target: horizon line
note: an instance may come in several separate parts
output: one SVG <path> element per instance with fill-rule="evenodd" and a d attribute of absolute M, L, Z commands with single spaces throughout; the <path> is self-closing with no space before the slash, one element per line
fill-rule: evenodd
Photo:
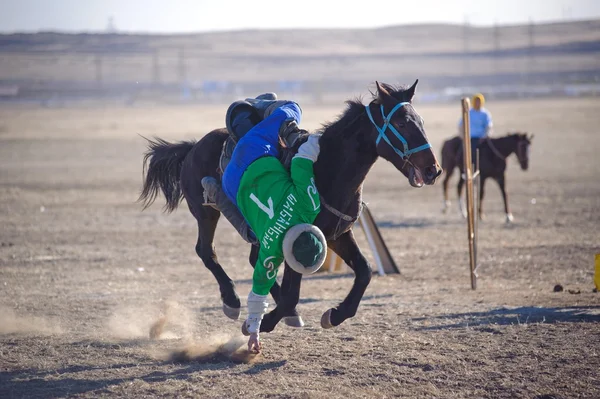
<path fill-rule="evenodd" d="M 471 23 L 467 21 L 462 23 L 441 21 L 419 22 L 413 22 L 398 24 L 391 24 L 369 27 L 275 27 L 266 28 L 250 27 L 245 27 L 229 29 L 220 29 L 185 31 L 161 32 L 163 31 L 140 31 L 116 29 L 115 31 L 101 30 L 65 30 L 49 28 L 50 29 L 26 30 L 0 31 L 0 35 L 39 34 L 67 34 L 77 35 L 81 34 L 116 35 L 172 36 L 205 34 L 218 33 L 226 33 L 282 31 L 306 31 L 329 30 L 342 31 L 359 30 L 363 31 L 374 30 L 382 30 L 391 28 L 413 26 L 411 27 L 432 25 L 462 27 L 468 26 L 469 28 L 482 29 L 510 27 L 553 25 L 600 21 L 600 17 L 593 18 L 580 18 L 548 20 L 537 22 L 531 19 L 527 22 L 496 23 L 492 24 L 481 24 Z"/>

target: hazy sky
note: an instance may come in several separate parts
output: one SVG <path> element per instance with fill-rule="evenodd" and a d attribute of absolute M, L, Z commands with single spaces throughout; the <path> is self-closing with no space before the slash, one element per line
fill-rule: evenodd
<path fill-rule="evenodd" d="M 408 23 L 437 22 L 461 23 L 467 18 L 473 24 L 484 25 L 528 22 L 530 18 L 536 22 L 553 21 L 565 19 L 600 18 L 600 0 L 406 0 L 301 0 L 297 1 L 249 0 L 0 0 L 0 32 L 55 30 L 73 32 L 106 30 L 109 17 L 113 17 L 116 28 L 121 31 L 168 33 L 257 28 L 314 27 L 334 28 L 345 27 L 374 27 Z"/>

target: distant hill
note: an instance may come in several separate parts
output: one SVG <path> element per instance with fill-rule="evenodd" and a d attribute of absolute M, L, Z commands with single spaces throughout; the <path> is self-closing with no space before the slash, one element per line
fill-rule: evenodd
<path fill-rule="evenodd" d="M 348 55 L 450 53 L 463 52 L 466 34 L 469 40 L 469 50 L 475 52 L 489 51 L 494 48 L 495 34 L 501 49 L 523 48 L 530 46 L 530 30 L 533 29 L 533 46 L 554 46 L 569 43 L 587 43 L 600 41 L 600 20 L 528 25 L 485 27 L 439 24 L 404 25 L 373 29 L 326 29 L 248 30 L 208 33 L 170 35 L 108 34 L 71 34 L 47 32 L 31 34 L 10 34 L 0 35 L 0 52 L 17 51 L 58 52 L 102 52 L 106 53 L 172 51 L 183 48 L 191 55 L 274 55 L 319 56 Z"/>
<path fill-rule="evenodd" d="M 238 85 L 260 84 L 267 86 L 283 81 L 296 81 L 324 90 L 352 90 L 364 87 L 375 80 L 406 83 L 420 77 L 423 88 L 435 89 L 458 84 L 552 83 L 562 81 L 592 81 L 600 76 L 600 20 L 492 27 L 480 27 L 443 24 L 405 25 L 374 29 L 325 29 L 253 30 L 175 35 L 137 34 L 73 34 L 50 32 L 0 35 L 0 83 L 18 83 L 24 87 L 59 86 L 113 87 L 130 85 L 153 86 L 177 85 L 186 82 L 196 86 L 216 82 Z"/>

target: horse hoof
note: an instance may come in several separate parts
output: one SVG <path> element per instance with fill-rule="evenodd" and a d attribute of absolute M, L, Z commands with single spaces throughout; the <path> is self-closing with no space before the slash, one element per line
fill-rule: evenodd
<path fill-rule="evenodd" d="M 305 325 L 301 316 L 290 316 L 288 317 L 284 317 L 284 323 L 288 326 L 296 328 L 304 327 L 304 325 Z"/>
<path fill-rule="evenodd" d="M 225 304 L 223 304 L 223 311 L 225 315 L 229 318 L 233 320 L 238 320 L 241 312 L 241 308 L 232 308 Z"/>
<path fill-rule="evenodd" d="M 322 315 L 321 322 L 321 327 L 325 329 L 329 329 L 334 327 L 332 323 L 331 322 L 331 314 L 333 310 L 334 309 L 329 309 Z"/>
<path fill-rule="evenodd" d="M 514 218 L 512 214 L 510 213 L 506 215 L 506 223 L 509 224 L 513 222 L 514 220 Z"/>
<path fill-rule="evenodd" d="M 447 213 L 449 208 L 450 208 L 451 203 L 448 199 L 448 201 L 444 201 L 444 205 L 442 209 L 442 213 L 445 214 Z"/>
<path fill-rule="evenodd" d="M 248 330 L 247 329 L 246 322 L 245 320 L 242 324 L 241 329 L 242 334 L 245 336 L 250 336 L 250 334 Z"/>

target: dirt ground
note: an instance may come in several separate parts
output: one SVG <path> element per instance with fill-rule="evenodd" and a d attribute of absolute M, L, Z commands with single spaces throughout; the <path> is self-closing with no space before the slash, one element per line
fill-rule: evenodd
<path fill-rule="evenodd" d="M 0 117 L 0 397 L 76 397 L 329 398 L 596 398 L 600 397 L 600 294 L 593 293 L 594 254 L 600 253 L 600 154 L 600 99 L 565 99 L 487 103 L 496 123 L 496 136 L 517 129 L 534 133 L 529 172 L 521 171 L 514 156 L 509 160 L 508 187 L 515 222 L 507 227 L 498 188 L 490 182 L 484 204 L 487 218 L 480 226 L 480 265 L 478 290 L 470 290 L 466 223 L 457 212 L 455 193 L 456 176 L 452 182 L 452 212 L 443 216 L 441 183 L 417 190 L 385 161 L 379 160 L 365 183 L 365 196 L 402 274 L 374 277 L 356 316 L 333 330 L 320 329 L 320 314 L 344 299 L 353 279 L 349 273 L 321 273 L 304 279 L 299 310 L 307 325 L 297 330 L 280 324 L 272 334 L 263 334 L 264 353 L 244 363 L 225 355 L 203 356 L 207 348 L 226 343 L 224 350 L 243 346 L 240 324 L 223 316 L 216 281 L 195 255 L 196 225 L 184 202 L 174 214 L 162 214 L 162 198 L 143 213 L 136 201 L 142 182 L 142 158 L 146 143 L 138 134 L 175 140 L 196 138 L 222 123 L 225 107 L 167 106 L 108 107 L 57 109 L 3 107 Z M 220 222 L 215 244 L 222 263 L 235 281 L 243 304 L 250 287 L 249 249 L 225 221 Z M 437 154 L 443 139 L 455 133 L 460 110 L 458 105 L 417 105 Z M 304 110 L 306 128 L 336 117 L 343 107 Z M 148 330 L 166 308 L 167 324 L 160 340 L 149 340 Z M 356 229 L 363 250 L 373 259 L 360 228 Z M 183 349 L 194 359 L 172 359 L 172 354 Z M 556 283 L 564 285 L 564 292 L 552 292 Z"/>

